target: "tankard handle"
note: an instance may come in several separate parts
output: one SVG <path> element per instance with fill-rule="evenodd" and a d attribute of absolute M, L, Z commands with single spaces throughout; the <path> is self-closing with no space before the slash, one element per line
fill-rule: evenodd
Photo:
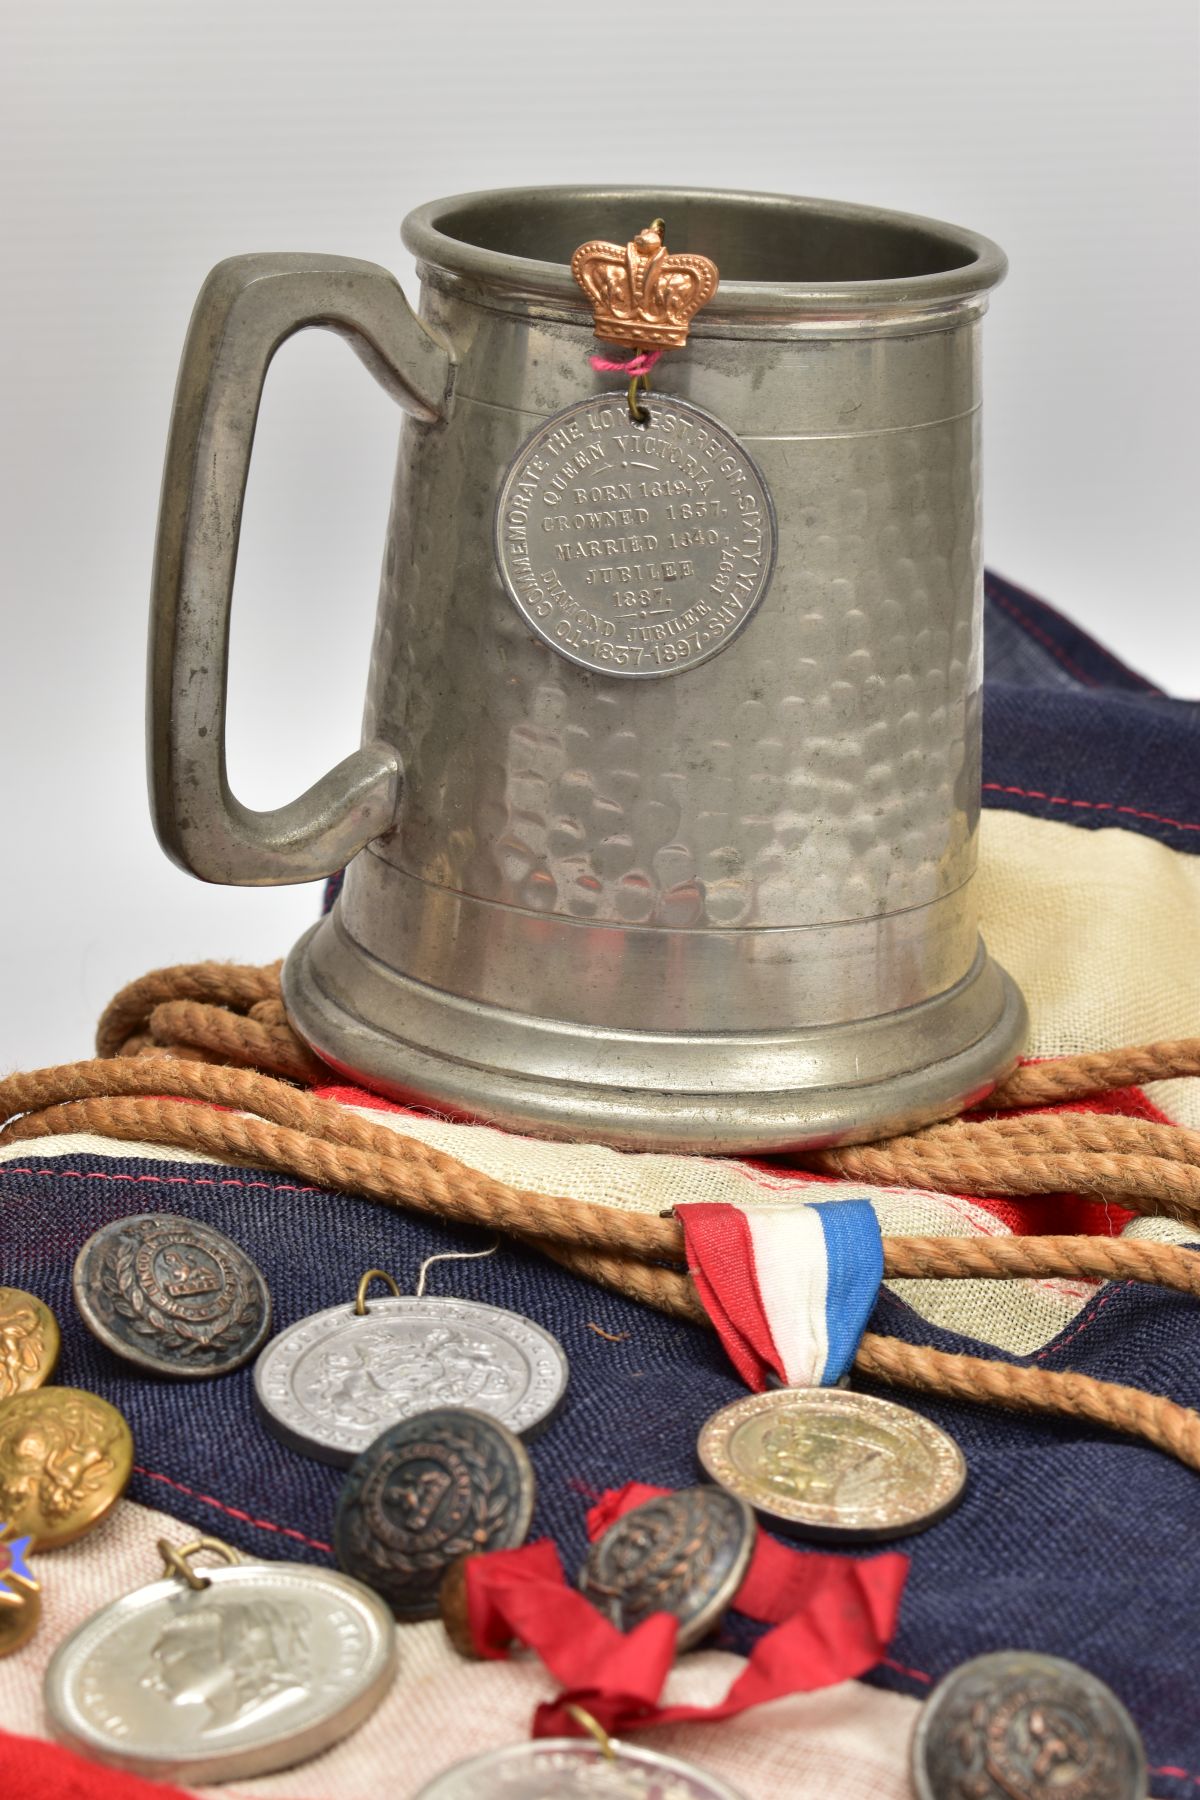
<path fill-rule="evenodd" d="M 451 351 L 415 316 L 392 274 L 373 263 L 320 255 L 270 254 L 234 257 L 217 265 L 202 288 L 192 317 L 178 378 L 165 467 L 153 581 L 149 662 L 148 753 L 152 810 L 158 839 L 172 859 L 203 880 L 229 884 L 276 885 L 319 879 L 337 869 L 394 821 L 401 777 L 398 753 L 381 740 L 364 744 L 294 801 L 274 811 L 256 812 L 237 801 L 228 784 L 225 745 L 230 607 L 246 481 L 262 388 L 271 359 L 284 340 L 305 327 L 322 326 L 343 336 L 389 393 L 415 418 L 432 423 L 444 412 L 452 369 Z"/>

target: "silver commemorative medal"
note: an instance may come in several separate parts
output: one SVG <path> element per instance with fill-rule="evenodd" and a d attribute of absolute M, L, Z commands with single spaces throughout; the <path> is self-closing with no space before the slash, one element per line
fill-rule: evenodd
<path fill-rule="evenodd" d="M 222 1374 L 242 1366 L 256 1354 L 271 1329 L 271 1306 L 267 1285 L 257 1267 L 241 1248 L 210 1225 L 172 1214 L 143 1214 L 117 1220 L 96 1231 L 80 1248 L 73 1269 L 73 1293 L 80 1314 L 91 1333 L 122 1359 L 150 1372 L 182 1378 L 203 1378 Z"/>
<path fill-rule="evenodd" d="M 292 1448 L 321 1461 L 347 1467 L 386 1427 L 435 1407 L 468 1407 L 491 1415 L 520 1437 L 532 1434 L 549 1420 L 562 1398 L 568 1379 L 568 1361 L 559 1341 L 532 1320 L 502 1308 L 468 1300 L 423 1294 L 401 1296 L 391 1276 L 372 1270 L 360 1282 L 357 1300 L 312 1314 L 277 1335 L 258 1358 L 254 1378 L 255 1400 L 270 1430 Z M 377 1276 L 392 1286 L 392 1297 L 365 1299 L 367 1282 Z"/>
<path fill-rule="evenodd" d="M 911 1778 L 916 1800 L 1076 1800 L 1146 1800 L 1148 1775 L 1144 1750 L 1132 1718 L 1113 1692 L 1091 1672 L 1065 1659 L 1028 1652 L 1003 1651 L 980 1656 L 952 1670 L 932 1692 L 919 1713 L 911 1748 Z"/>
<path fill-rule="evenodd" d="M 546 1738 L 494 1750 L 455 1765 L 420 1790 L 415 1800 L 527 1800 L 616 1800 L 744 1800 L 739 1792 L 711 1775 L 671 1756 L 606 1737 L 602 1743 L 573 1738 Z"/>
<path fill-rule="evenodd" d="M 45 1673 L 44 1699 L 52 1736 L 82 1754 L 150 1778 L 175 1778 L 194 1786 L 262 1775 L 315 1757 L 362 1724 L 384 1696 L 394 1675 L 396 1631 L 388 1610 L 372 1591 L 342 1574 L 305 1564 L 246 1561 L 215 1539 L 178 1547 L 160 1539 L 159 1548 L 169 1574 L 103 1607 L 58 1646 Z M 204 1549 L 223 1557 L 221 1565 L 197 1569 L 192 1559 Z"/>
<path fill-rule="evenodd" d="M 664 219 L 657 218 L 625 244 L 595 238 L 577 247 L 571 272 L 592 305 L 596 339 L 638 353 L 625 363 L 594 356 L 593 368 L 627 375 L 628 391 L 603 392 L 553 412 L 521 447 L 500 482 L 495 513 L 495 554 L 503 585 L 530 629 L 568 660 L 599 675 L 644 680 L 678 673 L 716 656 L 749 622 L 769 586 L 775 559 L 776 523 L 767 483 L 747 451 L 719 420 L 683 399 L 650 392 L 649 371 L 664 352 L 685 348 L 693 315 L 711 300 L 720 282 L 716 264 L 698 252 L 669 253 Z"/>
<path fill-rule="evenodd" d="M 751 1505 L 763 1517 L 805 1536 L 865 1542 L 900 1537 L 923 1529 L 952 1510 L 962 1497 L 968 1472 L 960 1449 L 944 1431 L 912 1410 L 884 1399 L 839 1388 L 784 1388 L 745 1397 L 716 1412 L 703 1426 L 698 1441 L 698 1458 L 710 1478 Z"/>
<path fill-rule="evenodd" d="M 604 676 L 643 679 L 672 675 L 707 662 L 746 627 L 766 593 L 775 560 L 775 516 L 766 481 L 744 447 L 718 420 L 682 399 L 656 394 L 643 407 L 644 419 L 633 418 L 624 392 L 600 394 L 554 413 L 521 448 L 502 481 L 495 513 L 496 558 L 506 590 L 531 629 L 568 660 Z"/>

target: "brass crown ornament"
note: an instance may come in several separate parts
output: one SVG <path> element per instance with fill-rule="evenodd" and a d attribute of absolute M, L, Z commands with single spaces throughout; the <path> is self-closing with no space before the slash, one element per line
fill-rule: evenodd
<path fill-rule="evenodd" d="M 692 316 L 714 295 L 720 278 L 716 264 L 696 253 L 669 254 L 664 241 L 665 224 L 657 218 L 625 246 L 598 240 L 585 243 L 573 253 L 571 272 L 593 305 L 595 337 L 604 341 L 646 350 L 683 348 Z"/>

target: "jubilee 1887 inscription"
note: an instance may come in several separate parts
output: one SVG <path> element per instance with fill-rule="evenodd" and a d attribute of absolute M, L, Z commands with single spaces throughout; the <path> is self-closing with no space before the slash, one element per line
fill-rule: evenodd
<path fill-rule="evenodd" d="M 742 445 L 717 420 L 681 399 L 650 395 L 648 423 L 633 422 L 623 391 L 578 403 L 550 417 L 524 445 L 501 483 L 496 516 L 496 554 L 504 585 L 531 629 L 568 659 L 606 676 L 644 678 L 676 673 L 710 659 L 746 626 L 769 585 L 775 553 L 775 517 L 764 478 Z"/>

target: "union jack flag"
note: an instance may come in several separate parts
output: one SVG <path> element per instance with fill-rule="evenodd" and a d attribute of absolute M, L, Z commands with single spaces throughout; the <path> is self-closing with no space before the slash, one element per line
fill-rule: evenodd
<path fill-rule="evenodd" d="M 668 1725 L 652 1742 L 713 1771 L 753 1800 L 837 1794 L 903 1800 L 912 1720 L 931 1685 L 960 1662 L 993 1649 L 1032 1649 L 1080 1661 L 1115 1689 L 1142 1730 L 1155 1794 L 1181 1800 L 1200 1795 L 1200 1700 L 1194 1668 L 1194 1591 L 1200 1576 L 1200 1489 L 1196 1473 L 1144 1443 L 1083 1423 L 900 1394 L 958 1440 L 970 1471 L 960 1508 L 903 1547 L 913 1558 L 896 1637 L 866 1679 L 790 1698 L 720 1726 Z M 134 1431 L 137 1467 L 126 1498 L 101 1528 L 43 1562 L 44 1618 L 38 1637 L 0 1668 L 0 1783 L 6 1792 L 135 1794 L 139 1783 L 29 1743 L 45 1734 L 40 1677 L 53 1645 L 93 1610 L 155 1575 L 154 1540 L 203 1530 L 255 1556 L 332 1564 L 330 1525 L 342 1475 L 289 1450 L 266 1431 L 251 1406 L 251 1369 L 207 1382 L 168 1384 L 121 1364 L 83 1329 L 71 1300 L 70 1271 L 79 1244 L 105 1222 L 150 1207 L 210 1221 L 245 1247 L 267 1276 L 279 1327 L 346 1297 L 369 1265 L 414 1277 L 425 1257 L 487 1240 L 261 1170 L 216 1165 L 195 1153 L 65 1135 L 0 1148 L 1 1277 L 44 1298 L 63 1327 L 60 1381 L 102 1393 L 124 1411 Z M 1166 696 L 1033 596 L 994 576 L 987 580 L 984 800 L 979 877 L 987 945 L 1023 987 L 1034 1020 L 1030 1055 L 1046 1057 L 1200 1033 L 1200 708 Z M 452 1264 L 454 1292 L 528 1313 L 557 1335 L 571 1359 L 569 1402 L 531 1449 L 539 1485 L 534 1534 L 554 1539 L 568 1571 L 583 1561 L 588 1502 L 630 1480 L 674 1489 L 694 1484 L 699 1423 L 747 1390 L 714 1335 L 612 1295 L 508 1243 L 493 1258 Z M 1200 1315 L 1193 1300 L 1146 1285 L 1073 1279 L 886 1281 L 875 1300 L 871 1328 L 909 1341 L 1137 1386 L 1200 1408 Z M 388 1699 L 358 1732 L 308 1767 L 237 1784 L 238 1794 L 344 1800 L 413 1793 L 457 1759 L 528 1736 L 533 1710 L 555 1687 L 536 1662 L 464 1663 L 431 1622 L 402 1629 L 400 1675 Z M 659 1213 L 682 1204 L 816 1198 L 812 1176 L 781 1161 L 670 1157 L 548 1143 L 401 1109 L 358 1090 L 318 1090 L 517 1186 Z M 819 1199 L 868 1199 L 884 1236 L 1084 1232 L 1193 1245 L 1192 1228 L 1071 1194 L 1018 1200 L 821 1181 Z M 730 1612 L 716 1641 L 684 1658 L 670 1679 L 673 1699 L 709 1700 L 727 1687 L 757 1628 Z M 1170 1081 L 1093 1103 L 1121 1114 L 1200 1127 L 1200 1081 Z M 830 1334 L 811 1354 L 823 1368 Z"/>

